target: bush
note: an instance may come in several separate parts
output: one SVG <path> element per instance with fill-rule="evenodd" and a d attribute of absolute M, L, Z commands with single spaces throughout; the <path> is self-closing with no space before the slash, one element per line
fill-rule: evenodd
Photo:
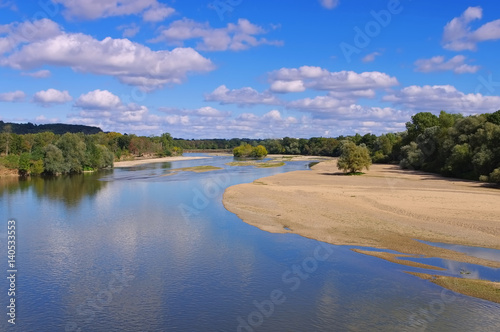
<path fill-rule="evenodd" d="M 44 172 L 44 168 L 43 161 L 41 160 L 36 160 L 31 163 L 30 172 L 31 175 L 39 175 Z"/>
<path fill-rule="evenodd" d="M 233 149 L 233 155 L 236 157 L 249 158 L 247 157 L 257 158 L 261 158 L 266 157 L 268 153 L 265 147 L 261 145 L 254 147 L 247 143 L 243 143 L 242 145 Z"/>
<path fill-rule="evenodd" d="M 251 155 L 252 157 L 261 158 L 266 157 L 268 153 L 265 147 L 261 145 L 256 146 L 258 147 L 253 148 L 252 155 Z"/>
<path fill-rule="evenodd" d="M 490 173 L 489 177 L 489 181 L 491 182 L 500 184 L 500 168 L 496 168 L 492 173 Z"/>

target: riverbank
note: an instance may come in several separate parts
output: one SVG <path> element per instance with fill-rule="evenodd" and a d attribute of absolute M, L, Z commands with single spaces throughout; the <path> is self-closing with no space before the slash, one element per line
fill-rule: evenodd
<path fill-rule="evenodd" d="M 152 158 L 144 159 L 139 159 L 127 161 L 123 161 L 115 162 L 114 165 L 115 168 L 130 167 L 131 167 L 144 164 L 165 162 L 180 161 L 190 160 L 203 159 L 210 158 L 208 157 L 190 157 L 180 156 L 177 156 L 173 157 Z"/>
<path fill-rule="evenodd" d="M 335 160 L 318 163 L 309 171 L 298 171 L 266 177 L 249 184 L 243 184 L 231 187 L 226 190 L 223 201 L 226 209 L 238 215 L 242 220 L 263 230 L 278 233 L 294 232 L 303 236 L 338 245 L 362 246 L 392 250 L 411 255 L 423 255 L 500 268 L 500 262 L 474 257 L 461 253 L 428 245 L 415 240 L 420 240 L 500 249 L 500 206 L 499 202 L 500 190 L 478 182 L 447 178 L 432 174 L 414 171 L 401 170 L 395 165 L 373 165 L 366 175 L 358 176 L 348 176 L 338 171 Z"/>

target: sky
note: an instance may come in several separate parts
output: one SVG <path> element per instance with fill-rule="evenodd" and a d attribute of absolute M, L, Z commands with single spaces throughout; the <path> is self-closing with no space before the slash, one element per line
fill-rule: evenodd
<path fill-rule="evenodd" d="M 440 110 L 467 115 L 495 112 L 500 109 L 500 5 L 497 1 L 363 0 L 170 0 L 48 0 L 30 1 L 0 0 L 0 121 L 21 123 L 68 123 L 98 126 L 106 131 L 143 135 L 157 135 L 167 132 L 178 138 L 227 138 L 334 137 L 345 135 L 404 131 L 413 114 L 424 111 L 439 114 Z"/>

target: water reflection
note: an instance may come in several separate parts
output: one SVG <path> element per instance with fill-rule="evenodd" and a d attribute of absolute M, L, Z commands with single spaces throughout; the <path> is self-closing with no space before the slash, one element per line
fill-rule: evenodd
<path fill-rule="evenodd" d="M 108 184 L 98 179 L 101 177 L 112 172 L 111 170 L 97 172 L 47 177 L 43 177 L 39 176 L 26 178 L 12 178 L 0 179 L 0 198 L 6 198 L 20 192 L 25 192 L 32 189 L 39 199 L 47 198 L 51 200 L 63 202 L 68 207 L 77 206 L 83 198 L 94 196 Z"/>

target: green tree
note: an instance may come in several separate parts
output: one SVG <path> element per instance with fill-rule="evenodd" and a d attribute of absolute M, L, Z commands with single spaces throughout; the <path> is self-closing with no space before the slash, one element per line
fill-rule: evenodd
<path fill-rule="evenodd" d="M 46 172 L 52 174 L 58 174 L 67 172 L 68 170 L 66 166 L 62 151 L 56 146 L 52 144 L 50 144 L 45 147 L 45 154 L 43 162 L 43 166 Z"/>
<path fill-rule="evenodd" d="M 67 173 L 79 173 L 83 170 L 83 166 L 85 163 L 85 158 L 86 146 L 82 138 L 79 134 L 66 133 L 60 137 L 56 144 L 56 145 L 61 151 L 64 158 L 65 165 L 64 167 Z"/>
<path fill-rule="evenodd" d="M 31 156 L 30 154 L 25 152 L 26 153 L 22 153 L 19 158 L 19 164 L 18 171 L 20 175 L 25 176 L 29 175 L 31 166 Z"/>
<path fill-rule="evenodd" d="M 412 141 L 409 145 L 403 146 L 401 149 L 402 159 L 400 162 L 400 167 L 404 169 L 420 169 L 421 166 L 424 160 L 424 155 L 416 143 Z"/>
<path fill-rule="evenodd" d="M 435 115 L 429 112 L 421 112 L 416 114 L 411 117 L 412 121 L 406 123 L 406 126 L 408 134 L 407 138 L 411 141 L 414 141 L 418 135 L 422 134 L 426 128 L 434 127 L 435 126 L 439 126 L 439 118 Z"/>
<path fill-rule="evenodd" d="M 370 156 L 369 151 L 366 146 L 362 145 L 358 146 L 352 141 L 343 141 L 341 144 L 341 154 L 339 158 L 337 163 L 337 167 L 344 172 L 355 173 L 361 171 L 365 168 L 369 171 L 369 168 L 372 163 Z"/>

